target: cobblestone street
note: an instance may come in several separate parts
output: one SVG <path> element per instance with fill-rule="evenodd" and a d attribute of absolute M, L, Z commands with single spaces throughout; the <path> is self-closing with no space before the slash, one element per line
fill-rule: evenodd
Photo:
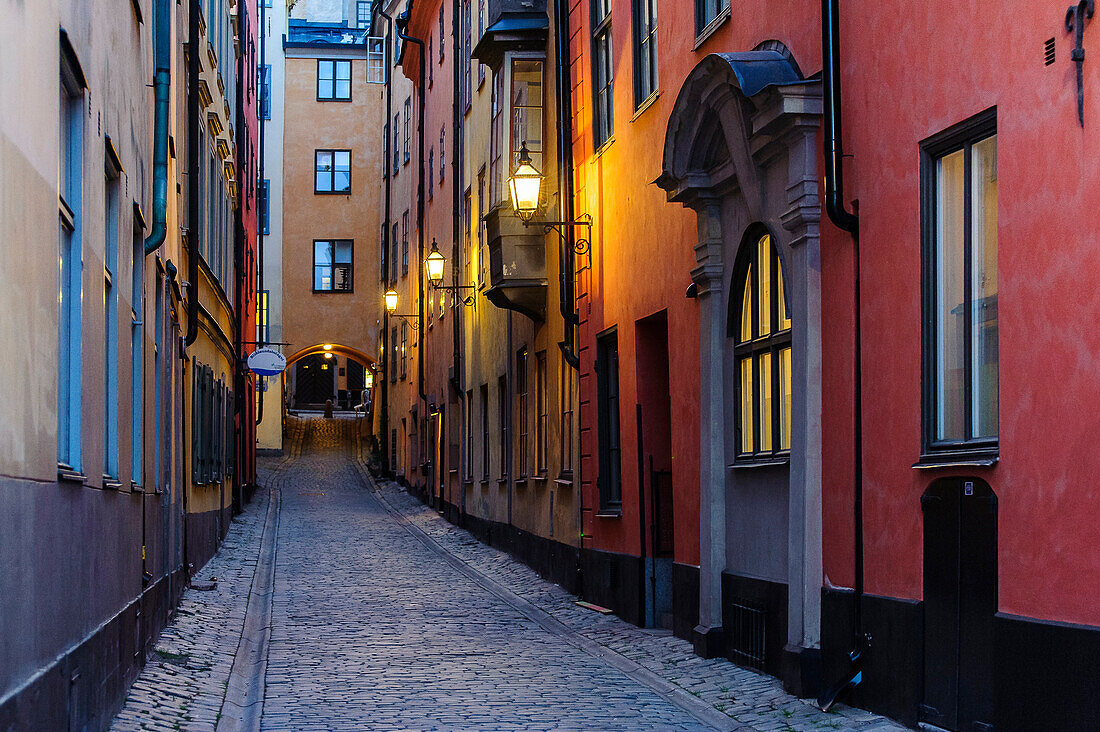
<path fill-rule="evenodd" d="M 704 660 L 692 654 L 690 644 L 662 631 L 645 630 L 574 605 L 575 598 L 499 551 L 481 544 L 393 485 L 370 482 L 357 458 L 352 420 L 292 420 L 287 458 L 266 460 L 262 482 L 282 501 L 277 522 L 266 522 L 277 534 L 272 618 L 263 695 L 262 730 L 457 729 L 727 729 L 768 730 L 837 729 L 884 730 L 897 728 L 879 717 L 846 707 L 828 715 L 784 693 L 778 681 L 720 660 Z M 260 546 L 269 499 L 265 494 L 236 519 L 222 550 L 197 576 L 220 578 L 216 591 L 188 590 L 180 610 L 134 688 L 113 729 L 213 729 L 218 725 L 242 628 Z"/>

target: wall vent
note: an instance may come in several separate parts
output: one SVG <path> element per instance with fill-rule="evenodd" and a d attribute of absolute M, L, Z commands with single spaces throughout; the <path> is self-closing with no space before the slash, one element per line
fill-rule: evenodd
<path fill-rule="evenodd" d="M 1044 55 L 1045 65 L 1048 66 L 1052 65 L 1055 61 L 1055 38 L 1049 38 L 1044 45 Z"/>

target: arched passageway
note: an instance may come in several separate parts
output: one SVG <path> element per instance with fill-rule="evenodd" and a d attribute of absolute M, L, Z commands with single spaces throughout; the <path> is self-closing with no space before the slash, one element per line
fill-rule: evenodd
<path fill-rule="evenodd" d="M 369 390 L 372 386 L 375 361 L 359 350 L 339 344 L 328 343 L 314 345 L 300 350 L 289 357 L 284 379 L 288 407 L 292 409 L 304 409 L 321 408 L 331 399 L 335 408 L 351 410 L 361 405 L 370 405 Z"/>

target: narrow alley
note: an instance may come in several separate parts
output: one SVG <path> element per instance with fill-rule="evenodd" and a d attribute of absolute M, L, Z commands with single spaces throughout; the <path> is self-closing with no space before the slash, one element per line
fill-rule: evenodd
<path fill-rule="evenodd" d="M 113 725 L 114 730 L 246 728 L 258 718 L 263 730 L 414 729 L 849 729 L 886 730 L 895 726 L 873 715 L 849 707 L 828 715 L 782 692 L 779 681 L 721 660 L 704 660 L 692 654 L 690 645 L 665 631 L 645 630 L 574 604 L 575 598 L 501 552 L 479 543 L 391 483 L 377 485 L 361 466 L 354 419 L 290 419 L 287 456 L 261 460 L 262 483 L 271 489 L 235 520 L 222 550 L 200 574 Z M 262 611 L 262 559 L 265 532 L 276 532 L 270 638 L 261 670 L 262 703 L 229 720 L 235 689 L 249 680 L 230 678 L 240 665 L 225 650 L 246 647 L 235 642 L 252 613 Z"/>

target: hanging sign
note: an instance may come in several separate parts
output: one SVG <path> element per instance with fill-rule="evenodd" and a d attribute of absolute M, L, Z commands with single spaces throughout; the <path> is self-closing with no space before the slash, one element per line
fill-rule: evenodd
<path fill-rule="evenodd" d="M 256 350 L 250 354 L 247 360 L 247 364 L 250 370 L 259 375 L 264 376 L 276 376 L 283 372 L 287 365 L 286 357 L 274 349 L 265 347 Z"/>

